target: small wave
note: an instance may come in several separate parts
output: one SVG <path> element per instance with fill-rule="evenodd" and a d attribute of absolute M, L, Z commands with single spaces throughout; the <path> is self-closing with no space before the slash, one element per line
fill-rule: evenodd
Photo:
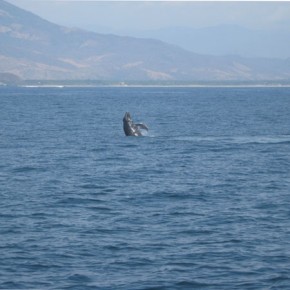
<path fill-rule="evenodd" d="M 76 273 L 77 274 L 73 274 L 68 277 L 69 280 L 76 282 L 90 282 L 92 281 L 91 278 L 84 274 L 80 274 Z"/>
<path fill-rule="evenodd" d="M 19 166 L 21 167 L 17 167 L 13 169 L 12 170 L 13 173 L 24 173 L 34 171 L 38 171 L 42 170 L 41 168 L 30 166 Z"/>
<path fill-rule="evenodd" d="M 212 285 L 205 283 L 194 281 L 189 281 L 183 280 L 185 281 L 181 281 L 175 284 L 177 288 L 188 289 L 193 289 L 199 287 L 197 288 L 206 287 L 212 286 Z"/>
<path fill-rule="evenodd" d="M 237 137 L 231 138 L 233 143 L 246 144 L 252 144 L 250 143 L 257 144 L 282 144 L 284 143 L 289 144 L 290 142 L 290 136 L 240 136 L 242 137 Z"/>
<path fill-rule="evenodd" d="M 258 144 L 290 144 L 290 135 L 280 135 L 278 136 L 185 136 L 175 137 L 174 140 L 178 141 L 193 142 L 200 143 L 205 142 L 222 143 L 243 144 L 249 144 L 253 143 Z"/>
<path fill-rule="evenodd" d="M 107 187 L 103 186 L 93 183 L 85 183 L 78 186 L 78 187 L 82 189 L 95 189 L 102 190 L 107 189 L 105 188 Z"/>

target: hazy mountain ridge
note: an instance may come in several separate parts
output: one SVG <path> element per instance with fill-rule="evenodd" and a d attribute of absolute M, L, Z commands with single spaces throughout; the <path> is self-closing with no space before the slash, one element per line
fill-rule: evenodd
<path fill-rule="evenodd" d="M 13 73 L 23 79 L 85 79 L 118 80 L 122 81 L 131 80 L 250 80 L 277 79 L 290 79 L 290 60 L 285 61 L 276 59 L 250 58 L 245 58 L 234 56 L 226 56 L 220 57 L 197 54 L 158 40 L 99 34 L 78 29 L 71 29 L 51 23 L 31 13 L 18 8 L 4 1 L 0 0 L 0 73 Z"/>
<path fill-rule="evenodd" d="M 200 28 L 178 27 L 171 27 L 153 30 L 137 31 L 128 31 L 127 34 L 134 37 L 139 36 L 157 39 L 159 39 L 168 43 L 177 44 L 186 49 L 199 53 L 214 55 L 240 55 L 246 57 L 256 57 L 279 58 L 285 59 L 290 57 L 289 49 L 290 43 L 290 30 L 283 30 L 273 29 L 269 30 L 257 29 L 251 29 L 235 25 L 231 25 L 220 25 Z"/>

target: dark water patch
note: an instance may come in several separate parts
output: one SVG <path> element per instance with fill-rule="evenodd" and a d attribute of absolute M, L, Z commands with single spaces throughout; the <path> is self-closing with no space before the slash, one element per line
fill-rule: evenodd
<path fill-rule="evenodd" d="M 35 171 L 38 172 L 43 170 L 45 169 L 37 167 L 31 166 L 22 166 L 20 167 L 19 167 L 12 169 L 12 173 L 27 173 Z"/>
<path fill-rule="evenodd" d="M 196 282 L 188 280 L 183 280 L 185 281 L 180 281 L 173 286 L 182 289 L 196 289 L 194 288 L 200 289 L 205 288 L 209 286 L 215 286 L 207 283 L 197 282 Z"/>
<path fill-rule="evenodd" d="M 80 206 L 84 206 L 88 205 L 91 206 L 94 204 L 98 204 L 103 202 L 103 201 L 99 199 L 95 199 L 84 197 L 67 197 L 58 201 L 59 206 L 60 205 L 65 205 L 66 207 L 75 206 L 73 207 Z"/>
<path fill-rule="evenodd" d="M 84 283 L 90 282 L 92 281 L 87 275 L 81 274 L 76 273 L 76 274 L 71 275 L 67 278 L 70 280 L 75 282 Z"/>
<path fill-rule="evenodd" d="M 101 186 L 97 184 L 97 180 L 96 183 L 89 183 L 81 185 L 79 185 L 79 188 L 86 189 L 94 189 L 101 190 L 103 191 L 108 189 L 104 186 Z"/>
<path fill-rule="evenodd" d="M 112 209 L 111 207 L 101 206 L 88 206 L 87 208 L 95 212 L 107 212 L 109 214 L 111 213 Z"/>
<path fill-rule="evenodd" d="M 0 286 L 1 288 L 0 289 L 27 289 L 27 285 L 22 282 L 17 283 L 19 282 L 10 281 L 6 281 L 8 282 L 1 283 Z"/>

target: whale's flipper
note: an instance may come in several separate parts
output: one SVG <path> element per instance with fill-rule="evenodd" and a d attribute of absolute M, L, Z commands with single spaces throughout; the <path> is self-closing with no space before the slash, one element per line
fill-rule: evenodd
<path fill-rule="evenodd" d="M 147 125 L 142 123 L 136 123 L 138 124 L 134 124 L 139 128 L 144 129 L 148 131 L 149 131 L 149 129 Z"/>

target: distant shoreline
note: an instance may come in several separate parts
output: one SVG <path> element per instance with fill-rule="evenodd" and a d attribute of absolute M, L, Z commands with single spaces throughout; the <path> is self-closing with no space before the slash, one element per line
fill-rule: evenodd
<path fill-rule="evenodd" d="M 40 80 L 27 80 L 16 83 L 11 84 L 0 83 L 0 87 L 12 87 L 35 88 L 96 88 L 100 87 L 117 88 L 155 88 L 159 87 L 178 88 L 281 88 L 286 88 L 290 87 L 290 80 L 278 81 L 273 81 L 269 80 L 257 82 L 253 81 L 198 81 L 194 82 L 186 81 L 121 81 L 113 81 L 75 80 L 65 80 L 61 81 L 57 80 L 50 80 L 46 81 Z"/>
<path fill-rule="evenodd" d="M 163 84 L 155 85 L 145 85 L 141 84 L 139 85 L 135 85 L 131 84 L 133 85 L 125 85 L 127 86 L 121 85 L 21 85 L 16 87 L 29 88 L 83 88 L 160 88 L 214 88 L 290 88 L 290 84 L 283 84 L 281 85 L 275 84 L 263 85 L 265 84 L 247 85 L 222 85 L 224 84 L 218 85 L 161 85 Z"/>

